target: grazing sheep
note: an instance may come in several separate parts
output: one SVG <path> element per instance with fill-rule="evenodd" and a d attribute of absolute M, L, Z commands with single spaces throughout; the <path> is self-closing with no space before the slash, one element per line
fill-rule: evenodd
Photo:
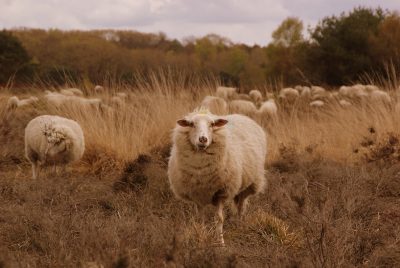
<path fill-rule="evenodd" d="M 10 98 L 7 103 L 7 110 L 12 110 L 17 108 L 37 103 L 39 100 L 37 97 L 33 96 L 27 99 L 19 100 L 17 96 L 14 96 Z"/>
<path fill-rule="evenodd" d="M 312 107 L 320 107 L 324 106 L 324 102 L 319 100 L 317 100 L 310 103 L 311 108 Z"/>
<path fill-rule="evenodd" d="M 324 88 L 317 86 L 312 86 L 311 89 L 311 94 L 314 95 L 320 95 L 322 96 L 326 94 L 326 90 Z"/>
<path fill-rule="evenodd" d="M 342 107 L 350 107 L 352 104 L 349 102 L 345 100 L 340 100 L 339 103 Z"/>
<path fill-rule="evenodd" d="M 125 101 L 121 98 L 118 96 L 113 96 L 110 101 L 112 107 L 117 108 L 121 108 L 125 105 Z"/>
<path fill-rule="evenodd" d="M 249 95 L 242 93 L 238 94 L 236 94 L 235 97 L 236 100 L 242 100 L 251 101 L 251 99 Z"/>
<path fill-rule="evenodd" d="M 17 96 L 12 96 L 14 97 L 10 97 L 7 102 L 7 110 L 12 110 L 17 108 L 18 106 L 19 100 Z"/>
<path fill-rule="evenodd" d="M 78 96 L 83 97 L 84 95 L 82 91 L 80 89 L 76 88 L 68 88 L 70 89 L 66 89 L 71 92 L 76 96 Z"/>
<path fill-rule="evenodd" d="M 200 212 L 205 205 L 212 204 L 216 207 L 216 232 L 220 242 L 224 244 L 223 233 L 223 207 L 232 200 L 236 206 L 239 217 L 243 215 L 248 197 L 262 191 L 266 182 L 264 174 L 264 165 L 266 153 L 266 136 L 262 128 L 250 118 L 240 115 L 215 116 L 207 110 L 196 110 L 183 119 L 178 121 L 173 133 L 173 144 L 169 163 L 168 176 L 172 191 L 180 199 L 194 203 Z"/>
<path fill-rule="evenodd" d="M 280 90 L 279 99 L 284 100 L 282 101 L 287 101 L 291 103 L 293 103 L 300 95 L 298 90 L 291 88 L 284 88 Z"/>
<path fill-rule="evenodd" d="M 373 91 L 371 94 L 371 99 L 376 102 L 390 103 L 391 102 L 391 98 L 389 94 L 386 92 L 379 90 L 377 91 Z"/>
<path fill-rule="evenodd" d="M 94 88 L 95 93 L 97 94 L 104 93 L 104 87 L 99 85 L 96 85 Z"/>
<path fill-rule="evenodd" d="M 370 94 L 375 91 L 379 91 L 380 89 L 375 85 L 366 85 L 365 87 L 365 91 Z"/>
<path fill-rule="evenodd" d="M 262 95 L 260 91 L 258 90 L 251 90 L 249 93 L 249 95 L 251 99 L 254 103 L 256 106 L 261 104 L 262 99 Z"/>
<path fill-rule="evenodd" d="M 61 91 L 60 89 L 60 94 L 64 95 L 65 96 L 75 96 L 73 92 L 67 89 L 62 89 Z"/>
<path fill-rule="evenodd" d="M 301 92 L 301 97 L 304 98 L 311 98 L 311 89 L 308 87 L 303 87 L 302 91 Z"/>
<path fill-rule="evenodd" d="M 219 97 L 211 96 L 206 96 L 201 103 L 201 106 L 210 110 L 210 112 L 216 115 L 224 115 L 228 114 L 228 106 L 225 100 Z"/>
<path fill-rule="evenodd" d="M 216 94 L 217 96 L 226 100 L 230 100 L 234 98 L 237 93 L 237 89 L 236 88 L 228 87 L 219 86 L 218 88 L 217 86 L 217 90 Z"/>
<path fill-rule="evenodd" d="M 67 98 L 66 96 L 55 92 L 46 91 L 44 97 L 47 101 L 50 104 L 58 108 L 59 108 L 63 105 Z"/>
<path fill-rule="evenodd" d="M 234 100 L 229 103 L 229 111 L 231 114 L 238 113 L 243 115 L 252 116 L 257 112 L 257 109 L 253 102 L 249 101 L 241 100 Z"/>
<path fill-rule="evenodd" d="M 266 117 L 269 118 L 276 118 L 277 116 L 278 109 L 274 99 L 271 99 L 266 102 L 262 103 L 262 104 L 258 112 L 259 115 L 261 119 Z"/>
<path fill-rule="evenodd" d="M 36 180 L 38 178 L 41 166 L 46 164 L 53 165 L 53 171 L 56 171 L 56 165 L 62 165 L 62 170 L 64 171 L 67 164 L 77 160 L 82 156 L 85 149 L 84 137 L 80 125 L 75 121 L 57 116 L 43 115 L 35 118 L 29 122 L 25 130 L 25 153 L 27 158 L 32 164 L 33 179 Z"/>

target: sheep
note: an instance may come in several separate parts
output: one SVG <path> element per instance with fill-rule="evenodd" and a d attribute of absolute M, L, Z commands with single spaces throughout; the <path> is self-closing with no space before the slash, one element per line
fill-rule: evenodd
<path fill-rule="evenodd" d="M 112 107 L 117 108 L 121 108 L 125 105 L 125 101 L 121 98 L 118 96 L 113 96 L 110 101 Z"/>
<path fill-rule="evenodd" d="M 366 85 L 365 87 L 365 91 L 370 94 L 375 91 L 379 91 L 380 90 L 377 86 L 373 85 Z"/>
<path fill-rule="evenodd" d="M 326 90 L 324 88 L 317 86 L 313 86 L 312 85 L 311 90 L 312 95 L 320 95 L 322 96 L 326 94 Z"/>
<path fill-rule="evenodd" d="M 236 100 L 242 100 L 251 101 L 251 99 L 249 95 L 242 93 L 238 94 L 236 94 L 235 97 Z"/>
<path fill-rule="evenodd" d="M 261 104 L 262 99 L 262 95 L 260 91 L 258 90 L 251 90 L 249 93 L 249 95 L 251 99 L 254 103 L 256 106 Z"/>
<path fill-rule="evenodd" d="M 219 86 L 218 88 L 217 86 L 217 90 L 216 94 L 217 96 L 226 100 L 230 100 L 234 98 L 237 92 L 237 90 L 236 88 L 228 87 Z"/>
<path fill-rule="evenodd" d="M 257 109 L 253 102 L 249 101 L 241 100 L 234 100 L 229 103 L 229 111 L 231 114 L 236 113 L 243 114 L 241 115 L 253 116 L 257 111 Z"/>
<path fill-rule="evenodd" d="M 17 108 L 37 103 L 39 100 L 37 97 L 33 96 L 27 99 L 19 100 L 20 99 L 16 96 L 12 96 L 7 102 L 7 110 L 12 110 Z"/>
<path fill-rule="evenodd" d="M 42 115 L 31 120 L 28 124 L 25 130 L 25 153 L 26 157 L 32 164 L 32 171 L 34 181 L 38 178 L 41 166 L 48 164 L 53 165 L 53 171 L 56 172 L 56 165 L 62 164 L 62 171 L 65 171 L 66 165 L 81 158 L 85 149 L 84 136 L 81 128 L 79 124 L 72 120 L 57 116 L 47 115 Z"/>
<path fill-rule="evenodd" d="M 211 204 L 216 206 L 216 233 L 220 243 L 224 244 L 223 231 L 223 207 L 229 202 L 233 201 L 240 219 L 243 215 L 248 197 L 262 191 L 266 183 L 266 179 L 264 175 L 264 165 L 266 154 L 266 135 L 262 128 L 250 118 L 240 115 L 215 116 L 207 110 L 196 110 L 177 122 L 177 126 L 173 130 L 172 139 L 173 143 L 168 166 L 168 176 L 171 188 L 176 197 L 181 200 L 194 203 L 199 213 L 205 206 Z"/>
<path fill-rule="evenodd" d="M 371 99 L 376 102 L 390 103 L 391 102 L 391 98 L 389 94 L 386 92 L 379 90 L 377 91 L 373 91 L 371 94 Z"/>
<path fill-rule="evenodd" d="M 300 95 L 298 90 L 291 88 L 284 88 L 280 90 L 279 98 L 282 100 L 287 101 L 291 103 L 293 103 Z"/>
<path fill-rule="evenodd" d="M 73 95 L 83 97 L 84 95 L 82 91 L 80 89 L 76 88 L 68 88 L 67 90 L 73 93 Z"/>
<path fill-rule="evenodd" d="M 228 114 L 228 106 L 225 100 L 219 97 L 211 96 L 206 96 L 201 103 L 201 107 L 208 108 L 213 114 L 224 115 Z"/>
<path fill-rule="evenodd" d="M 259 113 L 261 119 L 265 117 L 270 118 L 276 118 L 277 116 L 278 109 L 274 99 L 271 99 L 266 102 L 262 103 L 262 104 L 258 112 L 258 115 Z"/>
<path fill-rule="evenodd" d="M 339 103 L 342 107 L 350 107 L 352 104 L 349 102 L 345 100 L 340 100 Z"/>
<path fill-rule="evenodd" d="M 60 94 L 64 95 L 65 96 L 75 96 L 73 92 L 67 89 L 62 89 L 61 91 L 60 89 Z"/>
<path fill-rule="evenodd" d="M 7 102 L 7 110 L 13 110 L 17 108 L 18 106 L 19 100 L 17 96 L 12 96 L 14 97 L 10 97 Z"/>
<path fill-rule="evenodd" d="M 312 107 L 320 107 L 324 106 L 324 102 L 319 100 L 316 100 L 310 103 L 311 108 Z"/>
<path fill-rule="evenodd" d="M 96 85 L 94 88 L 95 93 L 97 94 L 104 93 L 104 87 L 99 85 Z"/>
<path fill-rule="evenodd" d="M 67 98 L 66 96 L 55 92 L 46 91 L 44 97 L 47 101 L 49 103 L 57 108 L 59 108 L 63 105 Z"/>

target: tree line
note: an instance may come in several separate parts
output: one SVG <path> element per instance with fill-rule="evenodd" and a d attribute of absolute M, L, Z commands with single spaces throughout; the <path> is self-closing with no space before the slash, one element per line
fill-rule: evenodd
<path fill-rule="evenodd" d="M 249 89 L 255 86 L 277 83 L 286 86 L 305 83 L 335 86 L 355 82 L 363 75 L 380 73 L 385 77 L 389 65 L 394 70 L 400 71 L 400 17 L 398 13 L 376 8 L 357 7 L 347 14 L 343 13 L 339 16 L 324 17 L 315 28 L 308 28 L 308 38 L 303 35 L 304 27 L 303 23 L 298 17 L 288 17 L 272 34 L 273 41 L 265 47 L 236 44 L 226 38 L 213 34 L 200 38 L 188 37 L 181 41 L 169 39 L 164 33 L 145 33 L 129 30 L 120 30 L 64 31 L 56 29 L 49 30 L 26 28 L 20 28 L 0 31 L 0 84 L 4 85 L 11 80 L 25 82 L 39 81 L 57 84 L 65 83 L 66 79 L 76 82 L 86 79 L 94 83 L 102 83 L 107 76 L 114 75 L 120 82 L 135 83 L 135 74 L 140 73 L 146 75 L 149 71 L 161 68 L 169 68 L 184 69 L 186 74 L 197 73 L 217 76 L 222 83 Z"/>

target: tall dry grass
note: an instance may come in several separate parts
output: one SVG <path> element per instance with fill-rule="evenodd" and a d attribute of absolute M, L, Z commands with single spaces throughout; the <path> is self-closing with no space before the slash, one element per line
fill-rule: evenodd
<path fill-rule="evenodd" d="M 102 98 L 105 105 L 111 105 L 111 97 L 117 92 L 126 92 L 131 96 L 123 107 L 111 110 L 102 110 L 72 106 L 52 107 L 43 100 L 44 86 L 33 86 L 22 92 L 13 88 L 2 89 L 0 93 L 0 267 L 161 267 L 266 267 L 330 267 L 351 266 L 394 267 L 400 265 L 400 247 L 399 164 L 400 144 L 398 115 L 392 105 L 355 100 L 353 106 L 345 108 L 333 101 L 324 107 L 313 109 L 306 102 L 298 101 L 290 105 L 279 103 L 279 115 L 276 120 L 254 119 L 262 124 L 268 135 L 267 175 L 268 185 L 266 192 L 251 199 L 246 218 L 240 223 L 228 209 L 224 228 L 227 246 L 223 248 L 215 244 L 212 220 L 213 207 L 206 208 L 206 224 L 199 223 L 191 206 L 176 199 L 170 190 L 166 173 L 171 131 L 176 121 L 199 105 L 204 96 L 214 93 L 218 82 L 210 78 L 193 77 L 188 80 L 178 73 L 158 72 L 147 78 L 138 76 L 135 86 L 115 82 L 105 86 L 106 92 L 96 96 L 92 84 L 70 85 L 82 89 L 87 98 Z M 24 158 L 24 129 L 29 120 L 41 114 L 54 114 L 74 119 L 80 123 L 85 133 L 86 150 L 82 159 L 68 168 L 68 173 L 56 176 L 45 174 L 37 183 L 31 180 L 30 164 Z M 37 105 L 6 112 L 5 106 L 8 98 L 14 94 L 24 98 L 32 94 L 42 98 Z"/>

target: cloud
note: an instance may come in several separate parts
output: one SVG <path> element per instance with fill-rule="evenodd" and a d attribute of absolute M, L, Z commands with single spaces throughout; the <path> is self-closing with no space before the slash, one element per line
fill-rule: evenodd
<path fill-rule="evenodd" d="M 169 38 L 180 38 L 192 35 L 198 37 L 213 33 L 226 37 L 237 43 L 267 45 L 271 40 L 271 34 L 288 16 L 296 16 L 307 25 L 315 26 L 317 22 L 327 16 L 338 15 L 342 12 L 347 12 L 360 5 L 374 8 L 378 6 L 378 1 L 373 0 L 235 0 L 96 0 L 4 0 L 0 0 L 0 28 L 27 27 L 48 29 L 57 28 L 64 30 L 77 29 L 85 30 L 96 29 L 129 29 L 147 32 L 165 32 Z M 397 0 L 380 0 L 379 4 L 382 8 L 399 9 L 400 5 Z"/>

